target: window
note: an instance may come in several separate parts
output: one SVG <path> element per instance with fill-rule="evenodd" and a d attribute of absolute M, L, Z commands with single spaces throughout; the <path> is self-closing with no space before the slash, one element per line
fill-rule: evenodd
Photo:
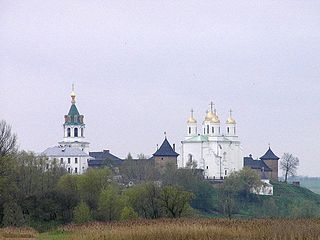
<path fill-rule="evenodd" d="M 78 162 L 78 158 L 75 158 L 75 164 L 79 163 Z"/>
<path fill-rule="evenodd" d="M 63 158 L 60 158 L 60 164 L 63 164 Z"/>
<path fill-rule="evenodd" d="M 77 166 L 75 169 L 75 173 L 78 173 Z"/>
<path fill-rule="evenodd" d="M 78 128 L 74 128 L 74 137 L 78 137 Z"/>
<path fill-rule="evenodd" d="M 205 127 L 204 129 L 204 135 L 205 133 Z"/>
<path fill-rule="evenodd" d="M 219 135 L 220 133 L 220 126 L 219 128 Z"/>
<path fill-rule="evenodd" d="M 227 127 L 227 132 L 229 135 L 230 130 L 229 132 L 229 127 Z"/>
<path fill-rule="evenodd" d="M 68 173 L 71 173 L 71 168 L 70 167 L 67 169 Z"/>
<path fill-rule="evenodd" d="M 206 169 L 208 169 L 208 166 L 206 166 Z"/>
<path fill-rule="evenodd" d="M 188 161 L 192 162 L 193 158 L 192 154 L 188 154 Z"/>
<path fill-rule="evenodd" d="M 71 135 L 71 129 L 69 128 L 67 128 L 67 137 L 70 137 Z"/>
<path fill-rule="evenodd" d="M 209 134 L 209 125 L 207 125 L 207 134 Z"/>
<path fill-rule="evenodd" d="M 225 170 L 225 175 L 227 175 L 227 170 Z"/>
<path fill-rule="evenodd" d="M 84 132 L 83 128 L 81 128 L 81 137 L 83 137 L 83 132 Z"/>
<path fill-rule="evenodd" d="M 214 127 L 212 127 L 212 133 L 214 133 Z"/>
<path fill-rule="evenodd" d="M 189 134 L 191 134 L 191 127 L 189 127 Z"/>
<path fill-rule="evenodd" d="M 46 164 L 46 169 L 49 169 L 49 164 Z"/>
<path fill-rule="evenodd" d="M 234 126 L 234 134 L 236 134 L 236 128 Z"/>
<path fill-rule="evenodd" d="M 71 158 L 68 158 L 68 164 L 72 163 L 71 162 Z"/>

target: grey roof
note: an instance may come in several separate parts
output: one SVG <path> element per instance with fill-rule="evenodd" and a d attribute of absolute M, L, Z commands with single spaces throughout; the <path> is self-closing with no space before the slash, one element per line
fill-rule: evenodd
<path fill-rule="evenodd" d="M 104 150 L 100 152 L 89 152 L 89 154 L 93 159 L 88 162 L 89 166 L 94 167 L 98 167 L 106 165 L 118 166 L 122 164 L 125 161 L 121 159 L 112 154 L 111 154 L 109 150 Z"/>
<path fill-rule="evenodd" d="M 66 157 L 68 156 L 73 157 L 71 156 L 80 157 L 89 157 L 89 155 L 81 150 L 77 148 L 70 147 L 66 147 L 56 146 L 55 147 L 51 147 L 46 149 L 42 154 L 47 156 L 50 157 Z"/>
<path fill-rule="evenodd" d="M 260 170 L 264 169 L 264 171 L 272 171 L 272 169 L 271 169 L 267 166 L 263 160 L 255 160 L 251 157 L 244 157 L 244 165 L 245 167 L 249 167 L 253 169 L 260 169 Z"/>
<path fill-rule="evenodd" d="M 270 147 L 269 148 L 265 154 L 261 157 L 259 158 L 262 160 L 279 160 L 279 157 L 274 154 Z"/>
<path fill-rule="evenodd" d="M 154 156 L 164 156 L 177 157 L 179 154 L 174 151 L 167 139 L 166 137 L 165 139 L 160 147 L 153 155 Z"/>

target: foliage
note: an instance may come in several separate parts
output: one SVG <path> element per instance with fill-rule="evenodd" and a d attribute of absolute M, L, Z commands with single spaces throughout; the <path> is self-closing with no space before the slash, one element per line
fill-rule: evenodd
<path fill-rule="evenodd" d="M 110 170 L 106 168 L 101 168 L 103 169 L 90 169 L 84 174 L 79 176 L 78 186 L 81 199 L 86 202 L 91 209 L 97 209 L 98 206 L 98 202 L 101 191 L 109 185 L 112 181 L 112 177 L 111 172 Z"/>
<path fill-rule="evenodd" d="M 2 223 L 4 227 L 9 226 L 14 226 L 18 227 L 23 225 L 24 224 L 24 220 L 21 208 L 13 198 L 11 201 L 5 202 L 3 206 L 4 210 L 4 215 Z"/>
<path fill-rule="evenodd" d="M 82 201 L 75 207 L 74 212 L 74 222 L 77 223 L 83 223 L 87 222 L 91 220 L 91 214 L 90 209 L 87 204 L 83 201 Z"/>
<path fill-rule="evenodd" d="M 119 189 L 114 185 L 110 185 L 101 191 L 99 200 L 98 211 L 99 220 L 108 221 L 118 220 L 120 219 L 121 211 L 123 207 L 123 202 L 119 193 Z"/>
<path fill-rule="evenodd" d="M 166 212 L 167 216 L 174 218 L 180 218 L 183 213 L 187 210 L 190 201 L 193 196 L 193 194 L 189 192 L 183 190 L 176 187 L 168 186 L 167 186 L 162 189 L 160 196 L 160 199 L 163 206 L 165 212 Z"/>
<path fill-rule="evenodd" d="M 126 206 L 122 209 L 120 219 L 123 220 L 131 220 L 138 219 L 139 217 L 137 213 L 136 213 L 132 207 Z"/>

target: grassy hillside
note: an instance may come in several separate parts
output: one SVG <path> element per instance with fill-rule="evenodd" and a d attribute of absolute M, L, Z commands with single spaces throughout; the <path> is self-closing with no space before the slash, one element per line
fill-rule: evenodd
<path fill-rule="evenodd" d="M 274 190 L 274 196 L 252 196 L 246 201 L 240 198 L 238 204 L 239 208 L 238 215 L 240 217 L 274 217 L 276 218 L 281 217 L 288 218 L 293 217 L 297 218 L 320 217 L 320 195 L 317 194 L 304 187 L 300 187 L 280 182 L 273 182 Z"/>

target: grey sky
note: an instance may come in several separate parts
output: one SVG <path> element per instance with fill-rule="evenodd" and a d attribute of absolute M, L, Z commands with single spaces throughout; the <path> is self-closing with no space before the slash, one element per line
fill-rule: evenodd
<path fill-rule="evenodd" d="M 238 132 L 246 155 L 251 153 L 257 158 L 266 152 L 269 141 L 275 153 L 280 156 L 285 152 L 291 152 L 300 158 L 299 174 L 314 176 L 320 174 L 320 129 L 319 125 L 320 111 L 319 101 L 320 83 L 320 1 L 124 1 L 26 1 L 0 0 L 0 117 L 9 122 L 18 135 L 21 148 L 39 152 L 61 140 L 63 116 L 69 111 L 71 84 L 76 83 L 77 106 L 87 125 L 86 137 L 91 143 L 91 150 L 110 149 L 112 153 L 124 157 L 129 151 L 135 155 L 141 152 L 150 155 L 155 151 L 156 144 L 163 141 L 163 132 L 167 130 L 169 142 L 179 144 L 186 132 L 186 123 L 190 109 L 194 108 L 198 123 L 202 122 L 209 103 L 213 99 L 222 122 L 226 120 L 230 107 L 234 110 L 234 117 L 238 123 Z"/>

